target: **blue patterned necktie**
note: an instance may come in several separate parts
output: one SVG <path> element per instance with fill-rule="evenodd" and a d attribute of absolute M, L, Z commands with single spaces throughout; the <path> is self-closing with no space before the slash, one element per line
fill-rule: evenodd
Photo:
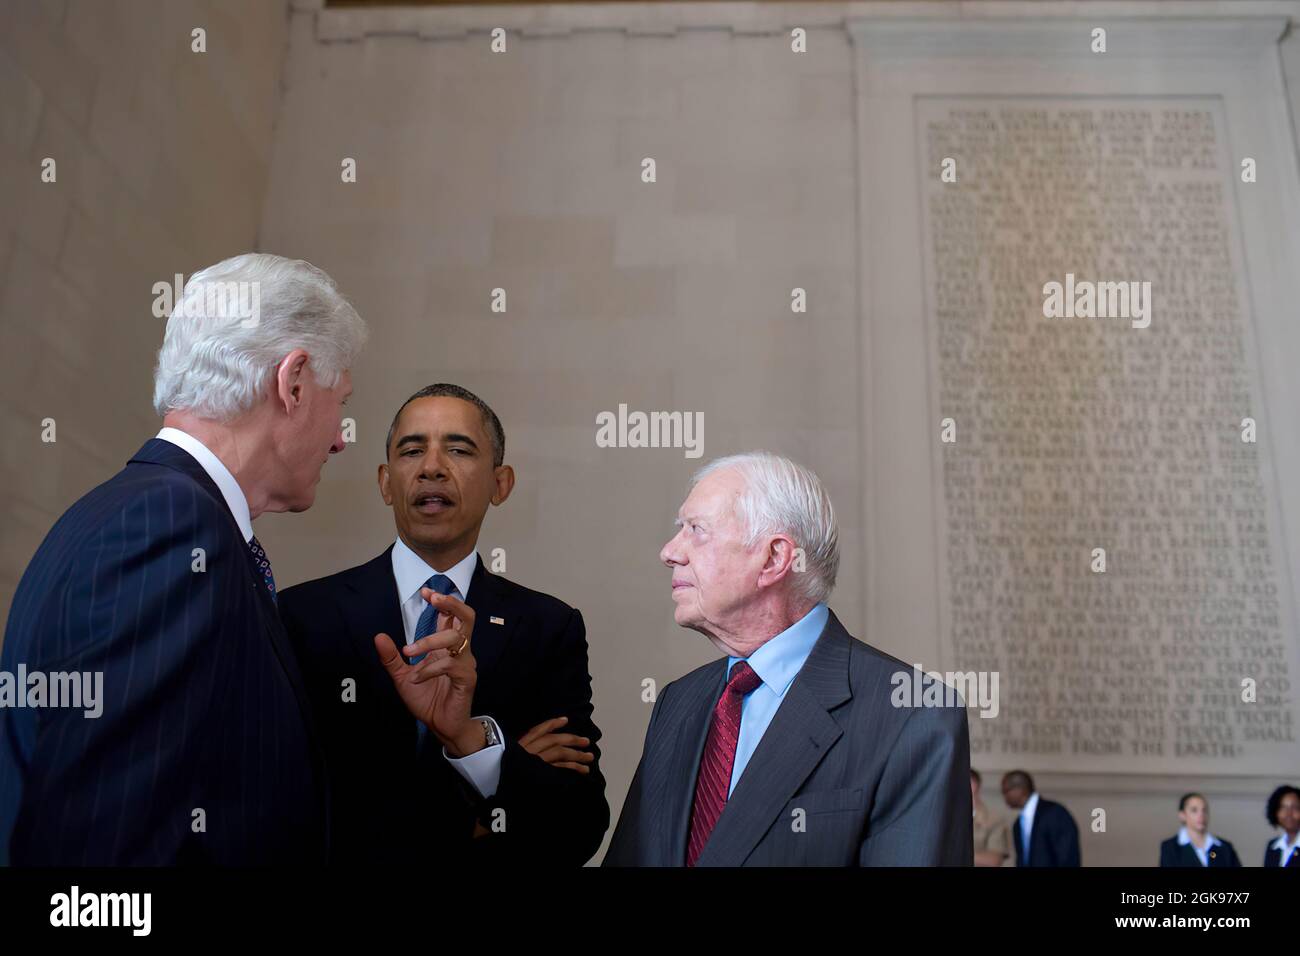
<path fill-rule="evenodd" d="M 417 641 L 436 632 L 436 626 L 438 611 L 432 604 L 426 604 L 417 622 L 413 641 Z M 443 574 L 435 574 L 427 580 L 423 586 L 443 595 L 455 593 L 457 590 L 450 578 Z M 408 664 L 415 665 L 424 659 L 425 653 L 408 659 Z"/>
<path fill-rule="evenodd" d="M 276 588 L 268 555 L 254 535 L 248 543 L 258 569 L 262 575 L 264 582 L 270 593 L 271 599 L 277 603 L 276 594 Z"/>

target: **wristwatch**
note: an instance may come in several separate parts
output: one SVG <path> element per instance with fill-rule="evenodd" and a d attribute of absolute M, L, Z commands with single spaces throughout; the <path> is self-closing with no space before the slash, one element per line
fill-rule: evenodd
<path fill-rule="evenodd" d="M 490 720 L 480 717 L 479 721 L 483 727 L 485 735 L 485 746 L 490 747 L 498 745 L 501 741 L 496 732 L 494 723 Z"/>

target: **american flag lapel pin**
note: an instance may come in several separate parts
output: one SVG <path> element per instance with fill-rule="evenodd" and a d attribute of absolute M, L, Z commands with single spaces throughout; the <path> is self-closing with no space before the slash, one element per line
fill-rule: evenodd
<path fill-rule="evenodd" d="M 504 618 L 497 616 L 490 616 L 489 620 L 491 624 L 500 625 L 504 625 Z"/>

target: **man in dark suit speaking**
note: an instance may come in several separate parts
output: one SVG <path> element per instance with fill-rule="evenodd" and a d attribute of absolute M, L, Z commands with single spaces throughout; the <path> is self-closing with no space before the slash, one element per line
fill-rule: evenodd
<path fill-rule="evenodd" d="M 439 862 L 583 864 L 597 851 L 610 818 L 600 769 L 583 619 L 578 611 L 551 596 L 527 589 L 487 570 L 475 549 L 487 508 L 504 503 L 514 486 L 514 470 L 504 463 L 505 436 L 498 417 L 481 399 L 459 386 L 442 384 L 421 389 L 398 410 L 386 441 L 386 460 L 378 469 L 379 492 L 394 512 L 398 540 L 366 564 L 285 590 L 280 607 L 307 678 L 313 708 L 322 727 L 334 797 L 333 860 L 350 863 L 405 863 L 413 834 Z"/>
<path fill-rule="evenodd" d="M 664 866 L 819 865 L 973 865 L 968 725 L 960 700 L 939 706 L 894 706 L 896 675 L 912 680 L 914 668 L 851 637 L 826 605 L 838 568 L 837 529 L 831 503 L 815 474 L 787 459 L 760 452 L 720 459 L 702 469 L 677 517 L 678 532 L 659 555 L 671 571 L 676 623 L 703 633 L 725 656 L 664 687 L 656 699 L 640 761 L 607 854 L 604 865 Z M 923 700 L 950 698 L 925 693 Z"/>
<path fill-rule="evenodd" d="M 366 327 L 326 274 L 304 262 L 250 253 L 193 274 L 167 323 L 155 377 L 154 403 L 165 427 L 134 455 L 123 470 L 76 502 L 52 528 L 23 575 L 10 610 L 0 670 L 36 676 L 91 675 L 103 688 L 98 714 L 54 705 L 0 708 L 0 861 L 22 865 L 249 864 L 322 862 L 326 856 L 328 803 L 322 764 L 298 670 L 277 614 L 271 562 L 253 534 L 252 521 L 265 512 L 305 511 L 312 505 L 324 461 L 344 448 L 340 415 L 351 388 L 349 371 L 365 339 Z"/>

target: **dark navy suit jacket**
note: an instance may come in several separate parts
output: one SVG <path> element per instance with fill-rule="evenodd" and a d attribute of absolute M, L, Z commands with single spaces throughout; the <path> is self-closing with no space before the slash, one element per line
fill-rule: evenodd
<path fill-rule="evenodd" d="M 1160 867 L 1203 867 L 1192 844 L 1179 844 L 1177 835 L 1163 841 L 1160 848 Z M 1241 863 L 1232 844 L 1220 839 L 1220 845 L 1210 848 L 1207 867 L 1240 867 Z"/>
<path fill-rule="evenodd" d="M 1040 795 L 1033 819 L 1028 854 L 1022 844 L 1021 816 L 1017 816 L 1012 826 L 1017 866 L 1042 867 L 1081 867 L 1080 850 L 1077 825 L 1067 809 L 1063 805 L 1044 799 Z"/>
<path fill-rule="evenodd" d="M 1273 840 L 1266 847 L 1263 866 L 1267 867 L 1278 868 L 1280 864 L 1281 854 L 1281 850 L 1272 846 Z M 1300 850 L 1296 850 L 1291 853 L 1287 863 L 1288 868 L 1300 868 Z"/>
<path fill-rule="evenodd" d="M 21 865 L 248 864 L 321 862 L 327 853 L 328 811 L 322 756 L 314 740 L 302 683 L 273 601 L 221 492 L 194 458 L 172 443 L 152 438 L 117 475 L 79 499 L 54 525 L 27 568 L 12 602 L 0 664 L 4 671 L 103 672 L 102 712 L 97 719 L 67 708 L 0 709 L 0 861 Z"/>
<path fill-rule="evenodd" d="M 911 682 L 914 668 L 851 637 L 833 613 L 790 687 L 730 796 L 696 866 L 896 866 L 973 865 L 968 721 L 965 707 L 894 707 L 891 701 L 894 674 L 904 673 Z M 643 752 L 603 865 L 607 866 L 684 866 L 695 784 L 714 707 L 725 687 L 726 657 L 691 672 L 661 690 L 652 712 Z"/>
<path fill-rule="evenodd" d="M 376 633 L 387 633 L 399 648 L 404 642 L 404 628 L 390 548 L 365 564 L 284 590 L 280 602 L 283 618 L 305 674 L 314 711 L 322 733 L 333 790 L 333 861 L 348 864 L 410 864 L 412 847 L 441 864 L 511 864 L 580 865 L 595 854 L 609 824 L 609 814 L 599 762 L 599 730 L 594 722 L 585 630 L 580 612 L 554 597 L 524 587 L 488 571 L 478 559 L 466 600 L 476 615 L 472 644 L 478 675 L 472 714 L 494 717 L 506 739 L 497 793 L 485 801 L 445 758 L 435 737 L 418 740 L 416 720 L 402 703 L 373 646 Z M 560 715 L 570 719 L 558 732 L 590 737 L 596 759 L 589 774 L 552 766 L 524 750 L 516 740 L 534 725 Z M 487 837 L 473 838 L 475 819 L 491 831 Z M 344 680 L 354 681 L 355 699 L 344 699 Z M 419 822 L 395 824 L 413 814 Z"/>

